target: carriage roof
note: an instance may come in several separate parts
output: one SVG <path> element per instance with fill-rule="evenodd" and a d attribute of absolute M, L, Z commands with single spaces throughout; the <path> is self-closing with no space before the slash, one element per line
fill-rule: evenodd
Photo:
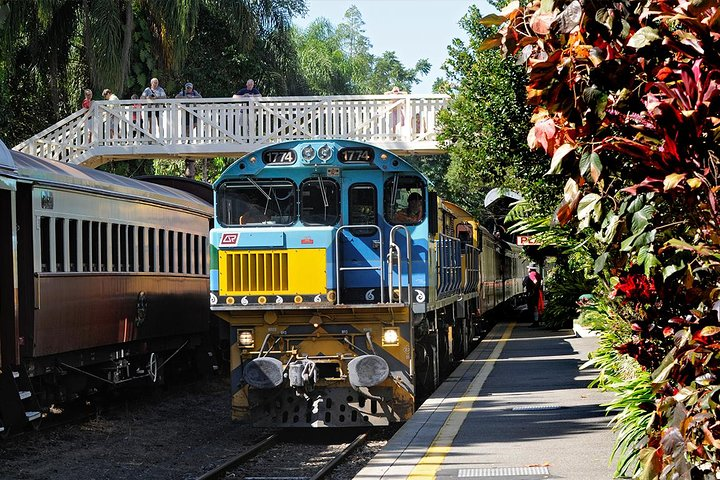
<path fill-rule="evenodd" d="M 69 187 L 74 189 L 111 195 L 183 207 L 210 216 L 212 212 L 212 205 L 192 194 L 162 185 L 147 182 L 81 166 L 43 159 L 20 152 L 5 149 L 5 155 L 0 147 L 0 166 L 9 171 L 8 175 L 13 176 L 18 180 L 23 181 Z"/>

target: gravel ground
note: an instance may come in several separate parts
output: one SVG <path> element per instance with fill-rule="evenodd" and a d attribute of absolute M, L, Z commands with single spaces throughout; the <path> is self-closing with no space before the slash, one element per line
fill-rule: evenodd
<path fill-rule="evenodd" d="M 0 441 L 0 479 L 30 479 L 34 480 L 83 479 L 87 480 L 118 479 L 178 480 L 193 479 L 215 467 L 273 432 L 266 429 L 254 429 L 230 420 L 230 403 L 229 386 L 226 380 L 214 379 L 208 382 L 177 388 L 144 398 L 116 401 L 113 408 L 104 410 L 91 420 L 79 424 L 60 427 L 48 431 L 32 432 L 18 438 Z M 380 435 L 356 450 L 349 463 L 339 466 L 330 478 L 337 480 L 351 479 L 384 445 L 386 435 Z M 265 475 L 279 474 L 269 467 L 262 470 Z M 242 473 L 229 474 L 228 478 L 242 478 Z"/>

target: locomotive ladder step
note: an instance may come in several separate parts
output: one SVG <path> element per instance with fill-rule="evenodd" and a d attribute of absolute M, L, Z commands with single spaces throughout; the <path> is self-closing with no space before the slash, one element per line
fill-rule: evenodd
<path fill-rule="evenodd" d="M 13 378 L 18 379 L 20 375 L 18 371 L 14 371 L 14 369 L 12 372 Z"/>
<path fill-rule="evenodd" d="M 30 421 L 31 422 L 40 418 L 41 418 L 41 413 L 37 411 L 29 411 L 25 412 L 25 414 L 29 422 Z"/>
<path fill-rule="evenodd" d="M 29 391 L 19 391 L 19 396 L 21 400 L 24 400 L 30 397 L 33 394 Z"/>
<path fill-rule="evenodd" d="M 362 267 L 340 267 L 339 271 L 346 271 L 365 270 L 381 270 L 382 266 L 376 267 L 368 266 L 364 266 Z"/>

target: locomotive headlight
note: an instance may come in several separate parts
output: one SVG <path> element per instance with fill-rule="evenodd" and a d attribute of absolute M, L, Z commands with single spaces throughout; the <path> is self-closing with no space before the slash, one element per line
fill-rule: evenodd
<path fill-rule="evenodd" d="M 382 342 L 383 346 L 395 346 L 399 345 L 399 332 L 397 328 L 386 328 L 383 332 Z"/>
<path fill-rule="evenodd" d="M 311 161 L 315 158 L 316 153 L 314 149 L 311 145 L 307 145 L 307 146 L 303 148 L 301 153 L 303 162 L 307 163 Z"/>
<path fill-rule="evenodd" d="M 237 336 L 238 340 L 238 344 L 242 347 L 252 347 L 254 344 L 254 330 L 238 330 Z"/>
<path fill-rule="evenodd" d="M 326 162 L 331 158 L 332 154 L 332 148 L 328 145 L 326 144 L 319 148 L 317 154 L 320 160 L 325 163 Z"/>

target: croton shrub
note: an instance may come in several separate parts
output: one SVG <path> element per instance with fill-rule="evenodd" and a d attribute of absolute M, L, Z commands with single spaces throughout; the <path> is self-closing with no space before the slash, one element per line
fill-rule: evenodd
<path fill-rule="evenodd" d="M 648 376 L 654 396 L 642 449 L 637 451 L 638 475 L 644 478 L 695 478 L 699 473 L 720 474 L 720 240 L 718 202 L 720 119 L 720 13 L 717 0 L 615 0 L 538 0 L 522 8 L 516 1 L 499 13 L 482 18 L 483 25 L 495 25 L 499 33 L 486 41 L 482 48 L 498 47 L 527 66 L 527 99 L 535 109 L 527 141 L 531 147 L 545 150 L 551 159 L 547 174 L 565 176 L 564 196 L 554 216 L 559 224 L 575 224 L 581 232 L 590 228 L 601 249 L 595 261 L 595 271 L 611 280 L 607 297 L 631 328 L 629 340 L 615 346 L 619 354 L 631 356 Z"/>

